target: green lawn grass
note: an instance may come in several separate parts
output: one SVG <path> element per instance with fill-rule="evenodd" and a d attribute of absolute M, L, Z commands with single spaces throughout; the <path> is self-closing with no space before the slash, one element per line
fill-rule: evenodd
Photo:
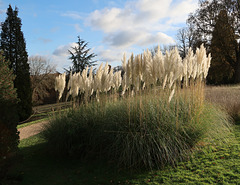
<path fill-rule="evenodd" d="M 127 172 L 122 172 L 120 178 L 119 175 L 118 169 L 113 169 L 111 165 L 103 161 L 94 160 L 87 162 L 83 160 L 69 159 L 64 159 L 53 157 L 50 155 L 46 154 L 45 146 L 45 141 L 39 137 L 39 134 L 28 139 L 22 140 L 19 145 L 20 151 L 23 157 L 21 161 L 10 171 L 9 175 L 13 180 L 8 182 L 17 184 L 30 185 L 51 185 L 58 184 L 56 185 L 77 184 L 87 184 L 91 185 L 100 184 L 105 184 L 117 179 L 121 181 L 123 178 L 127 178 L 128 175 Z"/>
<path fill-rule="evenodd" d="M 17 128 L 18 129 L 26 127 L 40 122 L 48 120 L 47 116 L 46 118 L 40 119 L 33 121 L 18 125 Z"/>
<path fill-rule="evenodd" d="M 67 108 L 66 109 L 62 109 L 58 111 L 51 112 L 41 113 L 34 115 L 33 116 L 31 119 L 35 120 L 34 121 L 30 121 L 22 124 L 19 124 L 17 127 L 17 129 L 26 127 L 34 124 L 37 123 L 48 120 L 53 114 L 66 111 L 70 109 Z"/>
<path fill-rule="evenodd" d="M 175 168 L 169 166 L 162 170 L 151 171 L 149 172 L 144 171 L 140 172 L 129 172 L 128 170 L 118 169 L 111 162 L 95 160 L 87 161 L 71 158 L 73 159 L 64 159 L 53 157 L 47 153 L 44 140 L 37 135 L 30 138 L 22 140 L 19 145 L 21 156 L 23 156 L 15 166 L 13 166 L 9 173 L 9 179 L 2 184 L 43 185 L 55 185 L 67 184 L 69 185 L 84 184 L 82 185 L 101 184 L 105 185 L 108 184 L 154 184 L 240 184 L 240 125 L 236 125 L 227 143 L 221 145 L 211 146 L 203 146 L 202 151 L 196 151 L 189 161 L 179 163 Z"/>

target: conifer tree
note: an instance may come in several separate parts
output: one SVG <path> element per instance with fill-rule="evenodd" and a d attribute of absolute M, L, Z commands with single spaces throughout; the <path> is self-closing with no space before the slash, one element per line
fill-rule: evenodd
<path fill-rule="evenodd" d="M 15 77 L 13 74 L 12 70 L 9 69 L 9 62 L 5 61 L 2 55 L 2 52 L 0 52 L 0 182 L 2 177 L 4 177 L 8 167 L 10 158 L 15 155 L 18 148 L 19 136 L 17 130 L 18 117 L 17 110 L 17 97 L 16 90 L 14 87 L 13 81 Z"/>
<path fill-rule="evenodd" d="M 78 36 L 78 41 L 76 42 L 77 46 L 71 48 L 71 50 L 69 50 L 69 52 L 71 55 L 72 56 L 68 58 L 71 59 L 73 64 L 72 69 L 73 73 L 76 72 L 81 72 L 88 66 L 94 66 L 96 61 L 92 61 L 92 57 L 93 59 L 96 55 L 94 53 L 90 53 L 89 55 L 90 49 L 91 48 L 87 48 L 88 42 L 85 41 L 80 38 L 80 36 Z"/>
<path fill-rule="evenodd" d="M 32 111 L 32 96 L 30 76 L 29 69 L 28 59 L 28 55 L 26 49 L 26 45 L 23 33 L 21 29 L 22 24 L 21 20 L 18 16 L 18 9 L 13 10 L 10 4 L 7 10 L 7 16 L 5 21 L 1 24 L 2 30 L 1 32 L 0 49 L 3 50 L 5 59 L 10 62 L 9 68 L 13 70 L 13 72 L 16 77 L 14 81 L 14 86 L 17 90 L 17 95 L 19 99 L 18 107 L 18 111 L 20 120 L 25 120 L 31 115 Z"/>
<path fill-rule="evenodd" d="M 208 81 L 209 83 L 218 84 L 225 84 L 232 83 L 234 82 L 236 61 L 236 54 L 235 50 L 238 45 L 236 39 L 235 33 L 233 28 L 229 22 L 229 19 L 226 11 L 222 10 L 219 14 L 216 21 L 212 35 L 211 43 L 210 47 L 210 51 L 212 55 L 211 68 L 210 66 L 208 77 Z"/>

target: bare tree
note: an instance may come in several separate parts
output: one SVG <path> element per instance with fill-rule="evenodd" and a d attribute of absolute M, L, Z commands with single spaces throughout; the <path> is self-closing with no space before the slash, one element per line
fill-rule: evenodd
<path fill-rule="evenodd" d="M 29 57 L 28 62 L 29 62 L 31 79 L 32 87 L 32 99 L 35 104 L 38 103 L 42 103 L 43 98 L 49 95 L 49 90 L 53 88 L 54 88 L 54 82 L 55 76 L 52 74 L 56 72 L 56 67 L 53 65 L 51 65 L 48 59 L 42 56 L 35 55 L 37 56 L 33 56 Z"/>
<path fill-rule="evenodd" d="M 176 38 L 177 37 L 179 51 L 182 58 L 185 58 L 187 54 L 190 47 L 194 49 L 195 42 L 196 40 L 196 36 L 193 30 L 189 25 L 188 27 L 182 28 L 178 30 L 177 34 Z"/>
<path fill-rule="evenodd" d="M 160 50 L 164 56 L 166 53 L 166 51 L 169 51 L 175 48 L 176 46 L 177 48 L 177 45 L 171 44 L 167 45 L 162 45 L 160 46 Z M 157 53 L 158 47 L 159 46 L 154 46 L 151 50 L 150 48 L 151 53 L 153 54 L 151 55 L 155 55 L 156 51 Z"/>

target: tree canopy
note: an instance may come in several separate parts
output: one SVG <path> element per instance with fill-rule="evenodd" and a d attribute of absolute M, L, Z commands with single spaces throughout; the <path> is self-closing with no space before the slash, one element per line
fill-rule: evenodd
<path fill-rule="evenodd" d="M 234 81 L 234 77 L 236 61 L 236 56 L 235 49 L 237 46 L 237 42 L 235 37 L 234 30 L 230 23 L 229 24 L 229 20 L 226 10 L 221 10 L 216 21 L 212 35 L 211 43 L 210 47 L 210 51 L 212 55 L 212 60 L 210 70 L 209 69 L 208 81 L 213 84 L 222 84 L 233 83 Z"/>
<path fill-rule="evenodd" d="M 32 89 L 32 100 L 34 105 L 42 103 L 45 98 L 50 96 L 50 92 L 54 87 L 55 77 L 54 73 L 56 72 L 55 66 L 51 65 L 48 59 L 42 56 L 37 55 L 29 57 L 28 61 L 30 66 L 30 70 Z"/>
<path fill-rule="evenodd" d="M 208 79 L 210 83 L 229 83 L 231 82 L 240 83 L 240 44 L 239 40 L 240 36 L 240 4 L 239 0 L 199 0 L 199 8 L 193 13 L 189 17 L 187 21 L 188 25 L 192 28 L 196 36 L 195 43 L 196 48 L 200 43 L 204 43 L 207 51 L 212 53 L 213 58 L 212 66 L 210 70 Z M 218 76 L 219 80 L 215 81 Z M 213 74 L 217 75 L 215 78 Z"/>
<path fill-rule="evenodd" d="M 188 20 L 187 18 L 187 22 L 189 25 L 194 31 L 197 36 L 198 40 L 199 40 L 204 43 L 208 47 L 209 47 L 211 43 L 212 33 L 217 20 L 221 10 L 225 10 L 229 18 L 229 22 L 232 26 L 234 29 L 235 34 L 239 35 L 240 33 L 240 29 L 239 0 L 199 0 L 199 7 L 195 12 L 190 14 Z"/>

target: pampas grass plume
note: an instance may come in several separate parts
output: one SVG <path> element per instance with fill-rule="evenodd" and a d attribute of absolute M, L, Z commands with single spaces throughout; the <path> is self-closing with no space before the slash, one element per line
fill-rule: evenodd
<path fill-rule="evenodd" d="M 57 78 L 56 76 L 55 83 L 55 91 L 58 91 L 59 93 L 58 99 L 61 99 L 63 92 L 65 88 L 66 82 L 66 73 L 62 73 L 64 74 L 60 74 Z"/>

